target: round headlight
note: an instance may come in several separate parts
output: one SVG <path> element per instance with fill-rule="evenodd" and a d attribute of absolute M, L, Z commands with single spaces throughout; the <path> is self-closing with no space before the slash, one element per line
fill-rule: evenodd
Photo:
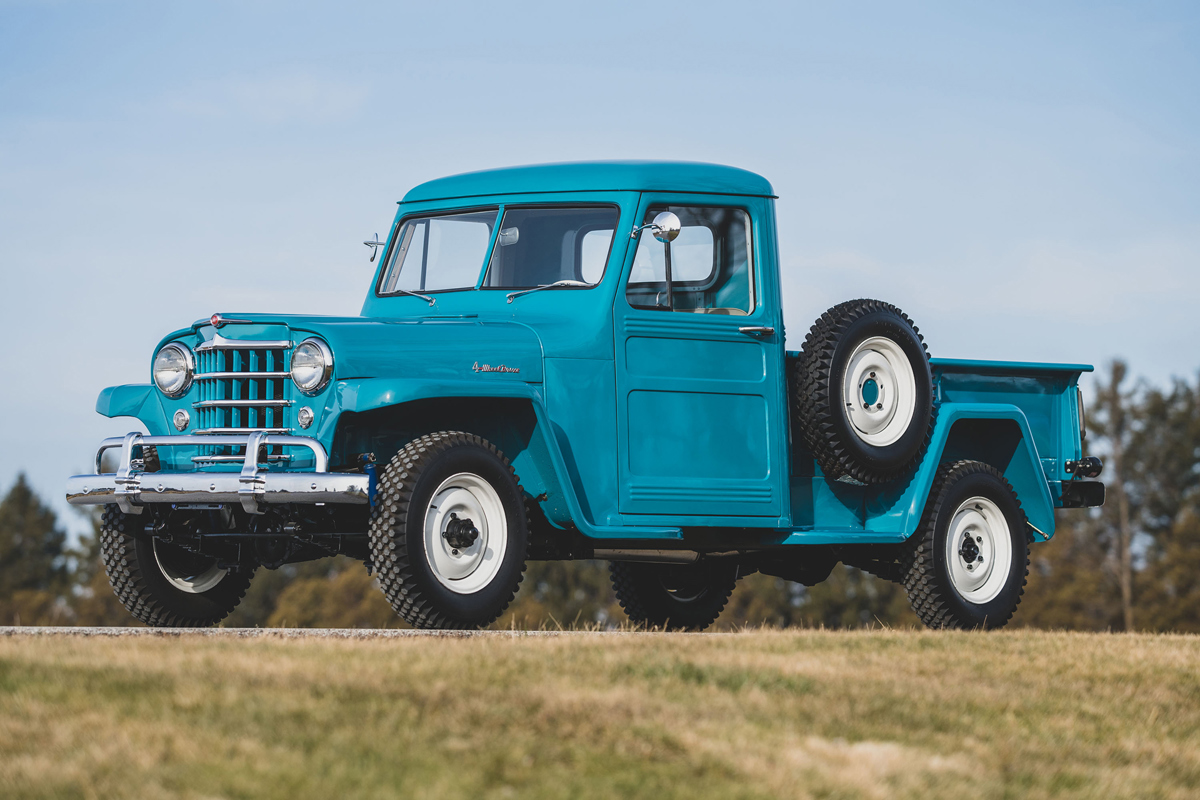
<path fill-rule="evenodd" d="M 153 379 L 158 388 L 168 396 L 177 397 L 185 393 L 192 383 L 194 371 L 194 364 L 191 352 L 185 346 L 173 343 L 165 346 L 158 353 L 153 364 Z"/>
<path fill-rule="evenodd" d="M 331 376 L 333 367 L 333 354 L 325 343 L 317 339 L 307 339 L 296 347 L 292 354 L 291 365 L 291 377 L 298 389 L 302 392 L 309 394 L 316 392 L 325 386 Z"/>

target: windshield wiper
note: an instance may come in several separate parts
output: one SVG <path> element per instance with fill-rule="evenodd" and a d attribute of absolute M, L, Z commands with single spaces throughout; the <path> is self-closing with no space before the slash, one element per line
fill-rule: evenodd
<path fill-rule="evenodd" d="M 507 302 L 511 304 L 515 298 L 527 294 L 547 289 L 576 287 L 579 288 L 589 288 L 593 285 L 586 282 L 568 279 L 566 280 L 561 280 L 527 289 L 510 293 L 507 296 Z"/>
<path fill-rule="evenodd" d="M 431 296 L 400 288 L 393 288 L 388 294 L 395 293 L 404 295 L 417 297 L 426 301 L 429 305 L 433 305 L 435 302 L 435 298 Z"/>

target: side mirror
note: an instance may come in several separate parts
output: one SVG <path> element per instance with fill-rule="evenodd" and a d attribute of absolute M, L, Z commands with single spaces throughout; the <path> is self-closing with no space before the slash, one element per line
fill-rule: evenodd
<path fill-rule="evenodd" d="M 636 238 L 642 230 L 649 228 L 652 232 L 656 240 L 665 244 L 672 242 L 680 233 L 682 225 L 678 216 L 671 212 L 665 211 L 658 214 L 652 222 L 635 228 L 631 233 L 631 238 Z"/>
<path fill-rule="evenodd" d="M 672 242 L 679 235 L 682 226 L 681 221 L 677 215 L 668 211 L 657 214 L 650 226 L 656 240 L 663 243 Z"/>
<path fill-rule="evenodd" d="M 509 246 L 515 244 L 519 241 L 519 228 L 514 227 L 499 230 L 498 242 L 499 246 Z"/>

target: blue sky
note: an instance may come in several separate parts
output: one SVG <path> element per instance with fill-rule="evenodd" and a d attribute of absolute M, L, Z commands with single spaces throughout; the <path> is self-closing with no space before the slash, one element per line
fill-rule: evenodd
<path fill-rule="evenodd" d="M 569 4 L 25 3 L 0 1 L 0 335 L 5 345 L 0 400 L 0 488 L 23 469 L 60 510 L 63 478 L 86 468 L 98 439 L 131 428 L 93 413 L 95 396 L 104 385 L 148 381 L 149 357 L 160 335 L 222 309 L 357 314 L 372 270 L 360 241 L 388 226 L 398 198 L 413 184 L 441 175 L 510 164 L 605 158 L 667 158 L 730 163 L 768 176 L 777 190 L 789 344 L 798 347 L 812 318 L 841 299 L 869 295 L 898 304 L 918 322 L 935 356 L 1095 362 L 1126 357 L 1134 373 L 1160 384 L 1200 367 L 1200 6 L 1184 3 Z"/>

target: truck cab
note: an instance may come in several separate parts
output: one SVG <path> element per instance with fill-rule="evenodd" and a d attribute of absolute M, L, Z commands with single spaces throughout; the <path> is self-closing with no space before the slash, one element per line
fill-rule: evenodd
<path fill-rule="evenodd" d="M 1055 508 L 1101 504 L 1098 460 L 1083 456 L 1079 376 L 1090 366 L 931 360 L 916 326 L 896 307 L 875 300 L 852 300 L 823 313 L 795 351 L 785 346 L 773 189 L 762 176 L 727 166 L 660 162 L 592 162 L 503 169 L 448 177 L 416 186 L 404 196 L 387 237 L 367 242 L 377 268 L 358 318 L 223 312 L 165 336 L 151 358 L 151 383 L 105 389 L 96 407 L 104 416 L 136 416 L 147 429 L 101 443 L 95 473 L 69 479 L 69 502 L 105 505 L 102 552 L 117 594 L 148 625 L 210 625 L 232 611 L 257 568 L 342 553 L 363 559 L 397 612 L 416 627 L 480 627 L 496 619 L 514 595 L 527 559 L 608 558 L 618 598 L 635 623 L 698 630 L 715 620 L 739 577 L 756 570 L 812 585 L 841 561 L 905 583 L 919 616 L 933 627 L 999 627 L 1013 615 L 1028 566 L 1028 546 L 1053 536 Z"/>

